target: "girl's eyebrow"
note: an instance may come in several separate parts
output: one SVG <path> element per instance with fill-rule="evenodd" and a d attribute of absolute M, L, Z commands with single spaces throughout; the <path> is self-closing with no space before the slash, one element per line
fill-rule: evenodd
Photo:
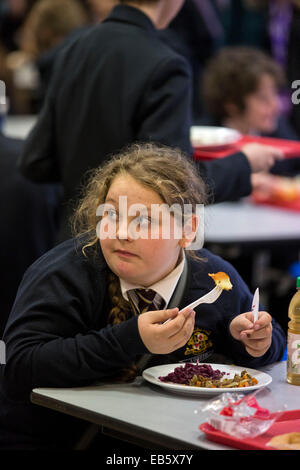
<path fill-rule="evenodd" d="M 109 199 L 105 199 L 105 202 L 112 202 L 116 204 L 116 201 L 112 198 L 107 198 Z"/>
<path fill-rule="evenodd" d="M 118 202 L 114 199 L 111 197 L 106 199 L 105 198 L 105 203 L 111 203 L 109 202 L 116 204 L 118 204 Z M 141 204 L 143 206 L 147 209 L 147 211 L 151 212 L 152 207 L 150 207 L 153 205 L 150 205 L 150 206 L 145 204 L 139 203 L 136 204 Z M 156 203 L 155 205 L 157 205 Z"/>

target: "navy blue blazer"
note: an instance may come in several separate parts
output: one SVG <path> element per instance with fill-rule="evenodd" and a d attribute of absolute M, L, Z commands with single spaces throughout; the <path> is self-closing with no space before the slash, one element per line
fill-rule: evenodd
<path fill-rule="evenodd" d="M 27 268 L 39 257 L 54 246 L 58 229 L 58 207 L 61 191 L 58 185 L 33 183 L 25 179 L 18 171 L 17 162 L 23 148 L 24 140 L 16 139 L 5 136 L 0 132 L 0 207 L 1 219 L 0 242 L 0 259 L 1 269 L 0 274 L 1 296 L 0 337 L 3 333 L 5 324 L 13 304 L 19 284 Z"/>

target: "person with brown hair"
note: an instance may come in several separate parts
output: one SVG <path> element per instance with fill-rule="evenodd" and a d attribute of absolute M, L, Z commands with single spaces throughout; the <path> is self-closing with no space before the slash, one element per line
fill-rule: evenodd
<path fill-rule="evenodd" d="M 39 0 L 34 6 L 25 21 L 22 36 L 22 50 L 32 58 L 36 58 L 58 44 L 72 32 L 77 29 L 87 25 L 87 16 L 84 9 L 78 0 Z"/>
<path fill-rule="evenodd" d="M 39 61 L 44 60 L 47 55 L 60 46 L 76 32 L 82 29 L 87 25 L 87 16 L 84 9 L 78 0 L 38 0 L 32 7 L 25 19 L 20 34 L 19 45 L 19 49 L 8 54 L 6 58 L 6 66 L 9 72 L 10 78 L 13 84 L 11 97 L 19 113 L 31 114 L 35 113 L 42 95 L 45 80 Z"/>
<path fill-rule="evenodd" d="M 216 123 L 236 129 L 244 134 L 272 134 L 276 131 L 280 112 L 279 91 L 284 83 L 284 74 L 282 70 L 271 57 L 258 49 L 247 47 L 224 47 L 209 62 L 204 73 L 202 95 L 205 105 L 209 114 Z"/>
<path fill-rule="evenodd" d="M 298 140 L 296 133 L 281 114 L 280 99 L 279 93 L 285 82 L 285 77 L 283 69 L 267 54 L 256 48 L 242 47 L 227 47 L 222 49 L 210 60 L 204 73 L 203 82 L 201 93 L 208 114 L 203 120 L 205 124 L 230 127 L 237 130 L 243 134 L 258 135 L 285 139 Z M 270 166 L 269 171 L 287 176 L 299 173 L 300 169 L 299 159 L 287 159 L 279 161 Z M 250 176 L 254 188 L 261 177 L 258 172 Z"/>
<path fill-rule="evenodd" d="M 251 310 L 252 296 L 248 288 L 235 269 L 227 262 L 203 248 L 202 232 L 198 232 L 203 222 L 200 209 L 207 199 L 207 190 L 194 165 L 178 150 L 152 144 L 136 144 L 111 158 L 105 165 L 92 171 L 74 216 L 75 237 L 57 246 L 32 265 L 24 276 L 3 338 L 6 344 L 6 364 L 2 367 L 0 419 L 0 448 L 17 447 L 29 448 L 52 447 L 65 448 L 73 443 L 80 429 L 70 418 L 32 405 L 29 401 L 30 391 L 36 387 L 81 387 L 103 380 L 131 381 L 150 365 L 197 359 L 201 361 L 211 360 L 214 354 L 220 354 L 237 364 L 255 368 L 281 359 L 285 346 L 284 333 L 274 319 L 260 308 L 258 319 L 254 324 Z M 203 304 L 195 310 L 185 307 L 216 286 L 209 273 L 227 272 L 233 286 L 231 290 L 223 291 L 219 299 L 212 304 Z"/>

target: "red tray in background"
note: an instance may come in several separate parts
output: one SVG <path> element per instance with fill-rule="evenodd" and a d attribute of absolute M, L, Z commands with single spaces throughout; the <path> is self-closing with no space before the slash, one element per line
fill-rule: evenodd
<path fill-rule="evenodd" d="M 250 201 L 254 202 L 256 204 L 271 206 L 275 208 L 280 208 L 296 212 L 300 212 L 300 198 L 292 201 L 276 201 L 266 198 L 260 197 L 254 194 L 253 193 L 250 197 Z"/>
<path fill-rule="evenodd" d="M 244 135 L 243 137 L 234 144 L 227 146 L 225 150 L 223 146 L 220 150 L 216 149 L 210 151 L 195 147 L 194 150 L 194 159 L 207 160 L 222 158 L 230 155 L 240 150 L 243 145 L 254 142 L 262 144 L 276 147 L 282 150 L 286 158 L 300 157 L 300 142 L 282 139 L 253 136 Z"/>
<path fill-rule="evenodd" d="M 207 423 L 204 423 L 199 426 L 200 430 L 205 433 L 207 438 L 212 441 L 238 449 L 247 450 L 274 450 L 274 448 L 266 444 L 276 435 L 294 432 L 300 432 L 300 410 L 291 410 L 283 413 L 274 424 L 270 427 L 268 431 L 261 435 L 251 439 L 249 438 L 239 439 L 219 431 L 214 428 Z"/>

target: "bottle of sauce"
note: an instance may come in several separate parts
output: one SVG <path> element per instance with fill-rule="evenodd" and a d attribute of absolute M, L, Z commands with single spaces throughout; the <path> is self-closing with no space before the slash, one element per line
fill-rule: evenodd
<path fill-rule="evenodd" d="M 288 312 L 288 316 L 290 320 L 288 324 L 288 334 L 287 357 L 287 382 L 294 385 L 300 385 L 300 276 L 297 277 L 296 286 L 297 290 L 290 302 Z"/>

